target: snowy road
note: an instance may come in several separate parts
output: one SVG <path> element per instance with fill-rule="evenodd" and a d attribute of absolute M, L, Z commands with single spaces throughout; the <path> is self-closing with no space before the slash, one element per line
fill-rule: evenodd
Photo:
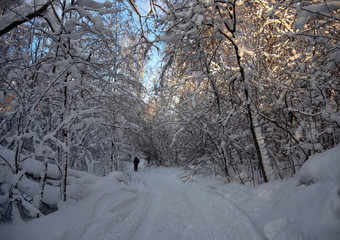
<path fill-rule="evenodd" d="M 183 183 L 177 178 L 178 171 L 174 170 L 166 170 L 156 169 L 145 173 L 136 173 L 135 178 L 145 184 L 145 188 L 142 192 L 146 201 L 140 206 L 135 206 L 146 208 L 145 213 L 134 231 L 131 232 L 130 239 L 223 239 L 263 239 L 257 232 L 253 225 L 245 215 L 231 203 L 219 195 L 213 195 L 199 188 L 198 183 Z"/>
<path fill-rule="evenodd" d="M 130 169 L 130 176 L 120 172 L 113 172 L 104 177 L 100 177 L 77 171 L 69 175 L 68 196 L 68 201 L 58 203 L 59 210 L 43 217 L 29 221 L 26 223 L 0 224 L 0 240 L 130 240 L 154 240 L 193 239 L 197 240 L 226 239 L 248 240 L 257 239 L 280 240 L 322 240 L 340 240 L 340 203 L 339 192 L 340 170 L 339 165 L 340 146 L 320 154 L 316 155 L 306 162 L 298 176 L 284 181 L 276 181 L 260 185 L 255 187 L 236 184 L 227 184 L 214 177 L 201 178 L 198 182 L 184 182 L 178 177 L 181 173 L 179 169 L 163 168 L 143 168 L 143 163 L 140 171 L 135 173 Z M 45 197 L 49 199 L 56 195 L 48 193 Z M 30 185 L 26 183 L 27 191 L 31 190 Z M 58 202 L 58 197 L 54 201 Z M 252 221 L 256 224 L 256 229 Z"/>
<path fill-rule="evenodd" d="M 43 218 L 34 220 L 24 225 L 14 225 L 0 228 L 6 239 L 71 239 L 124 240 L 129 239 L 133 240 L 182 239 L 245 239 L 263 239 L 257 231 L 246 215 L 225 198 L 206 186 L 201 186 L 197 183 L 183 183 L 178 177 L 178 170 L 174 169 L 158 168 L 160 169 L 144 169 L 140 172 L 131 173 L 132 183 L 128 185 L 122 183 L 118 186 L 111 183 L 113 178 L 107 177 L 96 185 L 96 191 L 80 202 L 71 207 L 60 210 Z"/>

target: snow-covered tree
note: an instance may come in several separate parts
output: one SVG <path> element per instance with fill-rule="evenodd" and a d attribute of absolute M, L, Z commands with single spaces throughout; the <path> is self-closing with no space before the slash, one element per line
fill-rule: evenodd
<path fill-rule="evenodd" d="M 269 181 L 295 173 L 296 169 L 312 154 L 329 148 L 339 142 L 339 135 L 337 118 L 339 105 L 335 101 L 338 97 L 338 77 L 337 44 L 338 38 L 336 34 L 339 23 L 336 14 L 340 6 L 334 1 L 297 2 L 284 4 L 274 1 L 194 1 L 171 2 L 166 1 L 153 5 L 159 15 L 158 24 L 163 27 L 164 34 L 157 37 L 155 41 L 165 41 L 165 61 L 161 84 L 174 99 L 169 107 L 176 115 L 173 120 L 175 127 L 173 134 L 175 140 L 184 148 L 180 150 L 191 154 L 184 154 L 186 159 L 185 164 L 191 163 L 200 164 L 211 161 L 229 177 L 235 177 L 242 182 L 251 179 L 255 182 Z"/>
<path fill-rule="evenodd" d="M 132 56 L 136 48 L 144 48 L 136 41 L 134 46 L 124 45 L 121 35 L 134 34 L 124 31 L 128 28 L 127 13 L 122 14 L 126 6 L 116 3 L 81 0 L 77 1 L 47 1 L 41 0 L 14 6 L 0 17 L 1 43 L 1 95 L 2 93 L 1 138 L 0 143 L 3 149 L 14 151 L 14 160 L 1 156 L 2 167 L 10 169 L 11 177 L 3 183 L 10 186 L 7 191 L 0 193 L 9 197 L 10 203 L 7 207 L 16 216 L 17 208 L 30 206 L 34 209 L 42 209 L 44 202 L 44 190 L 50 176 L 47 174 L 50 163 L 58 166 L 59 172 L 58 183 L 61 189 L 61 199 L 67 201 L 68 168 L 73 168 L 99 174 L 105 174 L 119 167 L 118 157 L 124 158 L 125 150 L 115 145 L 124 144 L 124 135 L 119 129 L 131 128 L 129 116 L 133 115 L 135 110 L 132 106 L 136 106 L 142 102 L 138 96 L 141 91 L 138 73 L 133 66 L 138 64 L 137 56 Z M 38 176 L 34 176 L 31 180 L 39 182 L 40 192 L 27 201 L 23 197 L 23 189 L 20 189 L 20 184 L 29 174 L 25 162 L 32 159 L 42 162 L 44 166 Z M 38 211 L 31 211 L 36 217 Z"/>

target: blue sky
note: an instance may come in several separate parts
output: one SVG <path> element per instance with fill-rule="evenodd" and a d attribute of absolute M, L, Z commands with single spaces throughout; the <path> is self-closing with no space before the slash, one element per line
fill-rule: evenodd
<path fill-rule="evenodd" d="M 155 48 L 152 48 L 152 52 L 150 52 L 150 61 L 148 62 L 147 71 L 146 71 L 144 76 L 143 83 L 146 88 L 150 90 L 153 88 L 155 82 L 157 82 L 158 74 L 161 68 L 161 57 L 158 52 Z M 142 15 L 146 15 L 150 7 L 149 4 L 149 0 L 136 0 L 135 3 L 139 10 Z M 134 14 L 136 23 L 138 26 L 138 19 L 137 14 Z M 101 2 L 105 2 L 105 0 L 95 0 L 93 1 Z M 128 1 L 125 1 L 125 4 L 128 5 Z M 151 40 L 152 38 L 153 40 L 153 36 L 149 36 Z"/>

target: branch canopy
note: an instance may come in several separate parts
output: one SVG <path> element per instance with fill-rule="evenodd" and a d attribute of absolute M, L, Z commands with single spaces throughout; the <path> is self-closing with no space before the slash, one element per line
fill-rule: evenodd
<path fill-rule="evenodd" d="M 33 0 L 28 4 L 25 3 L 17 7 L 10 12 L 0 17 L 0 36 L 4 35 L 5 34 L 21 24 L 29 20 L 41 15 L 48 7 L 53 1 L 49 0 Z"/>

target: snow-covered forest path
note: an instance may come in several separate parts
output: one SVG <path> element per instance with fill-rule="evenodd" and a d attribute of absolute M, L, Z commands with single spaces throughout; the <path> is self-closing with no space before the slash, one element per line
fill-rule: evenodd
<path fill-rule="evenodd" d="M 22 225 L 12 225 L 0 227 L 4 237 L 8 239 L 69 239 L 124 240 L 129 239 L 133 240 L 182 239 L 263 239 L 245 214 L 223 196 L 218 194 L 216 189 L 194 182 L 184 182 L 178 177 L 179 169 L 157 168 L 149 169 L 145 168 L 137 172 L 131 172 L 131 182 L 127 184 L 117 182 L 109 175 L 96 182 L 92 187 L 92 193 L 79 202 L 39 219 L 34 220 Z"/>
<path fill-rule="evenodd" d="M 142 183 L 145 187 L 140 188 L 143 201 L 136 201 L 135 208 L 145 208 L 144 212 L 135 229 L 131 232 L 130 239 L 233 239 L 263 239 L 257 232 L 253 225 L 245 215 L 230 202 L 226 200 L 223 196 L 217 195 L 215 191 L 207 189 L 200 188 L 197 183 L 184 183 L 177 177 L 178 171 L 169 169 L 155 169 L 151 171 L 134 173 L 134 177 L 137 181 Z"/>

